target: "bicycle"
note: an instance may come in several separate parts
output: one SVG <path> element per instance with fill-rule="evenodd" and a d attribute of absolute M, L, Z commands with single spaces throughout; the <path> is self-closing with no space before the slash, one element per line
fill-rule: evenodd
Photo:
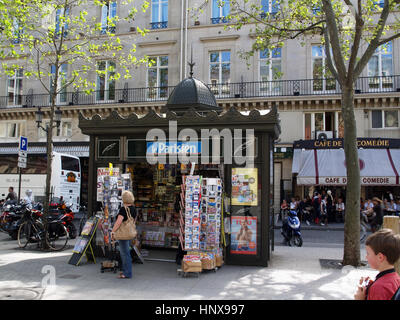
<path fill-rule="evenodd" d="M 60 219 L 47 218 L 47 233 L 46 228 L 42 220 L 42 215 L 40 211 L 34 211 L 26 210 L 22 219 L 23 219 L 19 228 L 17 238 L 19 247 L 24 248 L 31 243 L 35 243 L 39 248 L 46 244 L 48 248 L 54 251 L 61 251 L 66 247 L 69 237 L 67 229 Z M 45 242 L 44 240 L 45 234 L 46 236 Z"/>

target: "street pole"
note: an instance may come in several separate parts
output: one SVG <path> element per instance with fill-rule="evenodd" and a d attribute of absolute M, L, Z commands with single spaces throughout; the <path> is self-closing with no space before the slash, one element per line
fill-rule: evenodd
<path fill-rule="evenodd" d="M 21 186 L 21 167 L 18 167 L 19 179 L 18 194 L 18 204 L 20 200 Z"/>

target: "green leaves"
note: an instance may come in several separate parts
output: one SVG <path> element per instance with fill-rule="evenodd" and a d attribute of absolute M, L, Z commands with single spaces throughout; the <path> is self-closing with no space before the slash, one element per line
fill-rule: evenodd
<path fill-rule="evenodd" d="M 114 70 L 107 70 L 112 73 L 112 79 L 131 78 L 131 68 L 147 61 L 135 58 L 136 46 L 128 47 L 127 42 L 116 33 L 120 21 L 133 21 L 139 10 L 146 12 L 150 5 L 150 1 L 142 1 L 141 5 L 138 1 L 128 0 L 121 1 L 103 0 L 0 0 L 0 27 L 2 31 L 0 38 L 0 57 L 10 59 L 2 63 L 2 69 L 3 73 L 11 72 L 17 66 L 24 65 L 24 72 L 27 77 L 36 78 L 47 92 L 64 90 L 70 86 L 91 92 L 95 86 L 92 76 L 98 73 L 98 59 L 113 61 Z M 54 70 L 60 70 L 63 64 L 69 65 L 67 73 L 54 74 L 48 67 L 53 66 Z M 99 13 L 112 2 L 116 3 L 107 9 L 109 13 L 104 21 Z M 148 30 L 137 27 L 138 35 L 146 36 Z M 102 32 L 106 23 L 107 27 L 106 32 Z M 54 81 L 47 81 L 52 76 Z M 115 5 L 118 5 L 118 16 Z M 16 30 L 24 30 L 17 34 Z M 9 39 L 19 39 L 14 42 Z M 134 4 L 138 5 L 137 9 Z"/>

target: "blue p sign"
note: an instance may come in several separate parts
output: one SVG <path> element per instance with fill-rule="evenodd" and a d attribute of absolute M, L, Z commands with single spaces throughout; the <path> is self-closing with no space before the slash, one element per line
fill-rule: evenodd
<path fill-rule="evenodd" d="M 23 151 L 27 151 L 28 143 L 28 139 L 25 137 L 22 136 L 20 137 L 19 150 Z"/>

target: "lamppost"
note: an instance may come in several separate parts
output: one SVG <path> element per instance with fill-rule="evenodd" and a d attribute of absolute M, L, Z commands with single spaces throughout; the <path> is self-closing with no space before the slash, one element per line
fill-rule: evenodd
<path fill-rule="evenodd" d="M 45 211 L 45 216 L 48 212 L 50 197 L 50 191 L 51 175 L 52 153 L 52 145 L 53 143 L 52 138 L 53 128 L 59 128 L 61 123 L 62 112 L 58 106 L 54 113 L 54 117 L 53 121 L 55 121 L 56 126 L 54 126 L 51 120 L 48 126 L 42 126 L 43 117 L 44 113 L 39 106 L 36 112 L 36 121 L 37 127 L 42 129 L 46 132 L 47 142 L 46 146 L 47 162 L 46 186 L 45 197 L 46 197 L 44 205 Z"/>
<path fill-rule="evenodd" d="M 36 111 L 36 120 L 37 126 L 38 128 L 42 128 L 48 135 L 50 127 L 46 127 L 46 128 L 42 126 L 42 122 L 44 113 L 42 112 L 40 107 L 38 107 L 38 111 Z M 54 112 L 55 114 L 54 121 L 56 122 L 56 126 L 58 129 L 61 123 L 62 112 L 59 107 L 58 107 L 56 111 Z"/>

